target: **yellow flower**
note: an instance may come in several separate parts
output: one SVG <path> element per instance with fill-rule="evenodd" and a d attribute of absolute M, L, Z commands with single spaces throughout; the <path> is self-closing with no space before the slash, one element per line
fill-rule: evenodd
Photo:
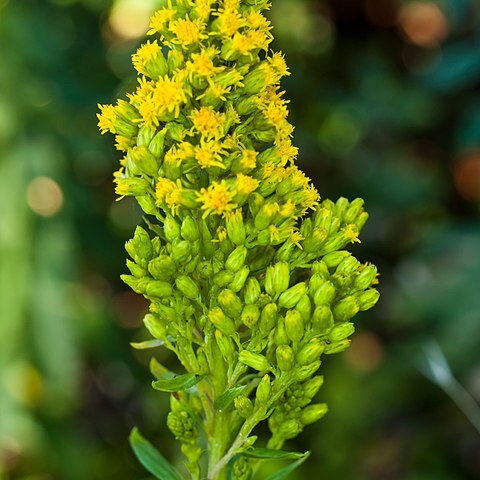
<path fill-rule="evenodd" d="M 237 174 L 237 179 L 236 185 L 237 193 L 241 195 L 248 195 L 257 189 L 259 185 L 259 181 L 250 176 L 246 175 L 239 173 L 241 174 Z"/>
<path fill-rule="evenodd" d="M 250 28 L 268 31 L 271 29 L 271 23 L 267 20 L 265 16 L 258 11 L 250 10 L 245 16 L 245 22 Z"/>
<path fill-rule="evenodd" d="M 150 62 L 154 62 L 161 55 L 163 55 L 161 49 L 156 40 L 153 42 L 148 41 L 143 45 L 142 45 L 132 57 L 134 68 L 140 73 L 144 75 L 148 75 L 148 69 L 147 67 Z"/>
<path fill-rule="evenodd" d="M 173 42 L 179 44 L 183 46 L 188 46 L 193 44 L 199 41 L 203 38 L 202 31 L 204 26 L 201 20 L 197 19 L 192 21 L 187 17 L 171 22 L 169 26 L 169 30 L 176 35 L 177 39 Z"/>
<path fill-rule="evenodd" d="M 295 203 L 292 200 L 288 199 L 286 203 L 282 205 L 281 209 L 280 210 L 280 215 L 283 217 L 293 217 L 296 209 Z"/>
<path fill-rule="evenodd" d="M 272 103 L 265 108 L 264 114 L 269 123 L 273 126 L 277 126 L 282 124 L 288 115 L 288 110 L 286 106 L 282 104 L 278 103 L 276 104 Z"/>
<path fill-rule="evenodd" d="M 117 114 L 114 105 L 100 105 L 99 103 L 98 107 L 101 113 L 97 114 L 98 121 L 98 125 L 100 129 L 102 134 L 104 134 L 107 132 L 116 133 L 115 124 L 117 120 Z"/>
<path fill-rule="evenodd" d="M 157 33 L 163 34 L 165 29 L 166 24 L 170 22 L 175 15 L 177 11 L 172 7 L 171 0 L 168 0 L 168 7 L 169 8 L 165 7 L 155 12 L 150 21 L 150 28 L 147 33 L 150 35 Z"/>
<path fill-rule="evenodd" d="M 197 194 L 198 199 L 202 204 L 201 209 L 205 211 L 202 218 L 204 218 L 213 213 L 219 215 L 225 216 L 224 215 L 237 207 L 237 205 L 232 202 L 233 197 L 224 179 L 220 182 L 214 181 L 207 189 L 203 188 Z"/>
<path fill-rule="evenodd" d="M 343 229 L 343 233 L 346 239 L 353 243 L 361 243 L 361 241 L 359 238 L 359 234 L 358 227 L 354 224 L 347 224 Z"/>
<path fill-rule="evenodd" d="M 156 187 L 156 195 L 158 203 L 165 202 L 167 196 L 174 190 L 176 186 L 174 182 L 168 179 L 160 177 L 158 181 Z"/>
<path fill-rule="evenodd" d="M 213 48 L 209 48 L 204 50 L 199 53 L 195 53 L 191 55 L 191 61 L 188 63 L 187 68 L 190 75 L 195 74 L 202 77 L 209 77 L 224 70 L 225 67 L 215 67 L 214 63 L 212 59 L 219 54 L 217 50 Z"/>
<path fill-rule="evenodd" d="M 194 0 L 191 4 L 193 5 L 196 10 L 200 18 L 204 19 L 208 18 L 210 14 L 212 9 L 211 8 L 212 0 Z"/>
<path fill-rule="evenodd" d="M 224 115 L 218 112 L 215 112 L 212 107 L 201 107 L 201 108 L 193 112 L 190 117 L 193 123 L 193 128 L 204 137 L 207 139 L 216 138 L 218 139 L 223 136 Z"/>
<path fill-rule="evenodd" d="M 129 148 L 134 147 L 135 143 L 134 139 L 120 135 L 116 135 L 115 138 L 116 142 L 115 146 L 117 150 L 124 152 L 127 152 Z"/>
<path fill-rule="evenodd" d="M 246 170 L 250 170 L 255 168 L 256 166 L 256 161 L 258 154 L 255 150 L 247 149 L 242 150 L 242 151 L 240 163 L 242 167 Z"/>
<path fill-rule="evenodd" d="M 275 52 L 272 56 L 267 59 L 270 64 L 280 77 L 286 76 L 290 75 L 289 69 L 284 57 L 282 53 L 280 52 Z"/>
<path fill-rule="evenodd" d="M 222 161 L 221 153 L 223 153 L 222 146 L 218 142 L 212 141 L 201 141 L 200 145 L 195 148 L 195 158 L 198 162 L 201 168 L 218 167 L 224 169 L 226 168 Z"/>
<path fill-rule="evenodd" d="M 229 8 L 218 14 L 218 18 L 215 23 L 215 25 L 221 35 L 227 37 L 232 37 L 236 33 L 237 33 L 241 25 L 241 18 L 237 11 L 233 9 Z"/>

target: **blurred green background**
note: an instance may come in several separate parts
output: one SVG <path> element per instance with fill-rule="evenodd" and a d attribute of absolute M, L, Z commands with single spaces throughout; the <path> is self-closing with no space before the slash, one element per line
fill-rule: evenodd
<path fill-rule="evenodd" d="M 290 448 L 314 450 L 311 458 L 292 478 L 364 480 L 480 479 L 480 436 L 474 425 L 480 414 L 475 404 L 470 405 L 471 422 L 437 384 L 421 374 L 428 362 L 437 362 L 436 377 L 454 397 L 462 394 L 436 359 L 432 341 L 437 342 L 455 376 L 476 401 L 480 399 L 480 6 L 477 0 L 412 1 L 392 0 L 273 0 L 272 19 L 275 25 L 276 47 L 284 51 L 293 74 L 285 83 L 302 166 L 326 198 L 363 196 L 372 217 L 355 252 L 362 260 L 374 260 L 381 273 L 382 301 L 373 312 L 360 318 L 358 331 L 349 352 L 324 363 L 326 382 L 320 397 L 331 405 L 328 417 L 305 432 Z M 129 58 L 143 35 L 156 0 L 0 0 L 0 480 L 126 480 L 148 478 L 130 453 L 126 436 L 135 423 L 174 461 L 173 439 L 164 429 L 167 398 L 149 388 L 148 355 L 131 350 L 128 342 L 146 338 L 139 328 L 145 303 L 117 279 L 125 269 L 123 244 L 142 217 L 132 201 L 115 202 L 111 178 L 119 157 L 110 138 L 100 138 L 96 125 L 96 104 L 114 101 L 135 79 Z"/>

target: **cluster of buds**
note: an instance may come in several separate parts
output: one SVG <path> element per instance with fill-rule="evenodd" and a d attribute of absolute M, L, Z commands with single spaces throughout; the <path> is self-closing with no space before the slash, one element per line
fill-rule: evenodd
<path fill-rule="evenodd" d="M 150 300 L 150 309 L 143 321 L 150 334 L 175 353 L 186 371 L 202 378 L 171 412 L 168 424 L 190 461 L 192 478 L 199 478 L 197 449 L 199 421 L 209 442 L 209 479 L 220 478 L 228 461 L 256 441 L 250 434 L 257 424 L 267 419 L 272 433 L 270 446 L 276 449 L 326 413 L 325 404 L 310 404 L 324 379 L 317 375 L 322 356 L 344 351 L 354 330 L 352 319 L 360 311 L 368 310 L 378 301 L 375 266 L 358 262 L 345 248 L 357 239 L 368 217 L 361 200 L 320 201 L 319 193 L 294 163 L 298 150 L 291 143 L 293 128 L 287 119 L 288 111 L 279 80 L 290 73 L 282 55 L 268 50 L 272 39 L 270 23 L 261 12 L 270 7 L 268 0 L 165 0 L 152 18 L 149 33 L 157 38 L 144 44 L 132 57 L 140 78 L 137 90 L 115 105 L 100 105 L 99 129 L 116 134 L 117 148 L 125 154 L 115 180 L 118 195 L 135 197 L 146 215 L 149 232 L 140 226 L 127 244 L 129 274 L 121 277 L 133 290 Z M 248 479 L 252 473 L 247 460 L 236 459 L 232 478 Z M 232 398 L 221 409 L 214 406 L 227 396 Z"/>

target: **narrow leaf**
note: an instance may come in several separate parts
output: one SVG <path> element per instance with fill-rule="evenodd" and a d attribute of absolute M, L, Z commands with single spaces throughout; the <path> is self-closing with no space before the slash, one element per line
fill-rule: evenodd
<path fill-rule="evenodd" d="M 308 452 L 304 453 L 298 452 L 291 452 L 280 450 L 271 449 L 265 448 L 253 448 L 245 451 L 240 454 L 242 456 L 247 458 L 264 459 L 295 459 L 295 460 L 304 458 L 305 456 L 309 454 Z"/>
<path fill-rule="evenodd" d="M 310 454 L 310 452 L 305 452 L 303 456 L 291 464 L 286 467 L 267 477 L 265 480 L 284 480 L 295 470 L 302 464 L 303 464 Z"/>
<path fill-rule="evenodd" d="M 150 370 L 151 372 L 157 380 L 164 379 L 170 379 L 175 377 L 176 375 L 164 366 L 153 357 L 152 358 L 150 362 Z"/>
<path fill-rule="evenodd" d="M 140 434 L 139 430 L 135 427 L 132 431 L 129 438 L 130 444 L 137 458 L 146 469 L 158 479 L 163 480 L 183 480 L 180 475 L 167 461 L 158 451 L 153 445 Z"/>
<path fill-rule="evenodd" d="M 142 350 L 149 349 L 162 346 L 164 345 L 164 341 L 156 339 L 152 339 L 154 340 L 149 340 L 141 342 L 131 342 L 130 344 L 134 349 L 138 350 Z"/>
<path fill-rule="evenodd" d="M 163 378 L 152 382 L 152 387 L 157 390 L 165 392 L 176 392 L 186 390 L 194 386 L 201 381 L 203 377 L 192 373 L 181 375 L 174 378 Z"/>
<path fill-rule="evenodd" d="M 223 411 L 227 409 L 236 397 L 243 392 L 246 387 L 244 386 L 238 386 L 240 387 L 235 387 L 228 389 L 214 401 L 214 408 L 219 411 Z"/>

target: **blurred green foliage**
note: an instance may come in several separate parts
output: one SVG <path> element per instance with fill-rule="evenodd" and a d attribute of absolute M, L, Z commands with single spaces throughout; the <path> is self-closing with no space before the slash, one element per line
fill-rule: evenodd
<path fill-rule="evenodd" d="M 480 478 L 480 435 L 444 392 L 420 373 L 425 343 L 434 338 L 439 342 L 457 379 L 480 401 L 480 299 L 478 292 L 480 273 L 480 7 L 476 0 L 413 1 L 377 0 L 273 0 L 272 14 L 279 49 L 285 52 L 293 75 L 285 82 L 301 163 L 324 197 L 363 196 L 371 214 L 358 255 L 374 260 L 381 272 L 382 302 L 373 314 L 365 315 L 362 327 L 344 359 L 333 359 L 324 365 L 326 380 L 320 399 L 330 404 L 330 414 L 290 447 L 314 452 L 294 478 L 390 479 L 435 480 Z M 150 389 L 145 356 L 131 350 L 128 342 L 144 338 L 138 328 L 145 304 L 117 280 L 124 269 L 123 244 L 142 217 L 131 202 L 115 203 L 110 177 L 119 156 L 109 141 L 98 137 L 95 115 L 97 102 L 110 102 L 134 80 L 129 56 L 145 30 L 149 12 L 155 8 L 155 0 L 0 0 L 0 249 L 0 478 L 7 480 L 94 480 L 146 478 L 126 445 L 128 432 L 135 422 L 174 460 L 169 434 L 165 430 L 165 399 Z"/>

